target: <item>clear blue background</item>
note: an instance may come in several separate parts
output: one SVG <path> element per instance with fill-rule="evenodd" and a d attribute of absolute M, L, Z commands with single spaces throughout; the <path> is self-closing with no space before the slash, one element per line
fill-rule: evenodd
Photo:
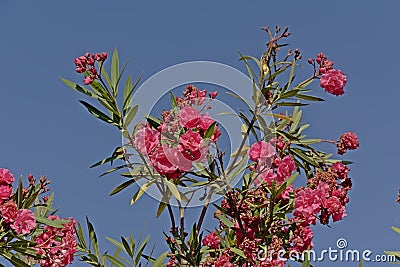
<path fill-rule="evenodd" d="M 151 233 L 151 244 L 157 243 L 157 252 L 166 249 L 160 244 L 162 230 L 168 230 L 166 215 L 155 221 L 156 202 L 146 196 L 132 208 L 128 203 L 134 191 L 130 189 L 114 197 L 108 197 L 108 193 L 122 180 L 117 174 L 98 179 L 101 169 L 88 170 L 88 166 L 112 152 L 122 142 L 118 131 L 92 118 L 78 102 L 82 96 L 68 88 L 60 81 L 59 76 L 80 81 L 80 77 L 74 71 L 73 59 L 87 51 L 98 52 L 119 49 L 121 61 L 131 60 L 127 70 L 134 78 L 144 69 L 144 79 L 168 66 L 187 61 L 208 60 L 225 63 L 245 72 L 243 64 L 238 61 L 237 49 L 246 54 L 259 56 L 265 47 L 266 35 L 260 28 L 269 25 L 289 26 L 293 34 L 289 39 L 292 45 L 301 49 L 305 60 L 323 51 L 349 76 L 345 95 L 338 98 L 325 94 L 316 86 L 316 94 L 326 96 L 327 102 L 306 108 L 305 119 L 312 123 L 311 136 L 335 139 L 342 133 L 351 130 L 358 134 L 361 145 L 359 151 L 347 153 L 353 162 L 351 174 L 354 184 L 348 209 L 348 217 L 331 228 L 315 227 L 315 248 L 319 250 L 335 247 L 337 238 L 346 238 L 351 249 L 369 249 L 380 255 L 385 250 L 400 250 L 400 237 L 389 228 L 393 225 L 400 226 L 399 207 L 395 202 L 399 184 L 398 173 L 400 144 L 397 137 L 400 129 L 398 104 L 400 93 L 398 82 L 400 1 L 247 1 L 71 1 L 21 1 L 1 0 L 0 5 L 0 112 L 1 116 L 0 141 L 0 166 L 8 168 L 17 176 L 32 173 L 36 176 L 45 175 L 52 181 L 52 187 L 56 195 L 56 206 L 61 208 L 60 214 L 65 217 L 72 216 L 82 222 L 87 214 L 94 223 L 98 234 L 115 238 L 131 233 L 137 238 L 142 234 Z M 357 266 L 356 263 L 328 262 L 315 266 Z M 104 238 L 100 238 L 104 250 L 111 248 Z M 383 263 L 365 263 L 365 266 L 388 266 Z M 207 225 L 214 225 L 211 218 Z M 74 266 L 82 266 L 75 261 Z"/>

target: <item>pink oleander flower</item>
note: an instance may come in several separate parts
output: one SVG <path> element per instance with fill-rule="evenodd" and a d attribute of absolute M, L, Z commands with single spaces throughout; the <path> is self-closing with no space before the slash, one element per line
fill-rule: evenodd
<path fill-rule="evenodd" d="M 195 109 L 191 107 L 185 107 L 180 110 L 178 115 L 179 117 L 179 124 L 183 127 L 190 128 L 194 128 L 198 126 L 199 126 L 200 120 L 200 113 Z"/>
<path fill-rule="evenodd" d="M 195 105 L 201 105 L 206 99 L 206 94 L 207 94 L 206 90 L 200 90 L 194 86 L 192 85 L 188 85 L 184 91 L 183 94 L 185 98 L 185 100 L 189 101 L 190 104 Z"/>
<path fill-rule="evenodd" d="M 202 241 L 203 245 L 206 246 L 207 246 L 212 249 L 216 249 L 218 248 L 220 244 L 220 240 L 216 233 L 214 231 L 204 237 Z"/>
<path fill-rule="evenodd" d="M 207 153 L 208 149 L 204 141 L 199 133 L 191 130 L 188 130 L 187 132 L 181 135 L 179 139 L 180 149 L 181 153 L 189 160 L 194 161 L 200 161 L 206 158 Z"/>
<path fill-rule="evenodd" d="M 192 166 L 192 161 L 187 159 L 181 151 L 179 147 L 177 146 L 178 147 L 174 147 L 165 151 L 164 151 L 166 156 L 170 162 L 180 170 L 186 172 L 191 170 Z"/>
<path fill-rule="evenodd" d="M 354 150 L 358 148 L 359 146 L 359 141 L 356 134 L 353 132 L 349 132 L 342 134 L 340 137 L 340 139 L 337 145 L 338 150 L 338 154 L 344 155 L 343 154 L 348 150 Z"/>
<path fill-rule="evenodd" d="M 175 179 L 179 177 L 182 173 L 182 169 L 181 171 L 178 166 L 174 165 L 168 157 L 167 155 L 170 153 L 170 149 L 167 144 L 162 144 L 164 145 L 158 147 L 150 156 L 151 164 L 160 175 L 164 175 L 169 179 Z"/>
<path fill-rule="evenodd" d="M 215 121 L 211 117 L 210 118 L 208 113 L 205 114 L 200 116 L 200 122 L 199 126 L 201 135 L 202 134 L 203 136 L 208 129 Z M 221 132 L 217 126 L 216 124 L 214 127 L 214 132 L 212 136 L 210 138 L 211 141 L 216 142 L 221 134 Z"/>
<path fill-rule="evenodd" d="M 148 155 L 156 148 L 160 141 L 160 133 L 156 130 L 152 129 L 147 125 L 136 132 L 134 139 L 134 146 L 138 151 L 140 154 L 144 155 Z"/>
<path fill-rule="evenodd" d="M 215 262 L 215 267 L 233 267 L 234 265 L 230 262 L 230 258 L 226 255 L 222 255 L 216 259 Z"/>
<path fill-rule="evenodd" d="M 11 184 L 15 181 L 14 177 L 10 172 L 9 170 L 4 168 L 0 168 L 0 184 L 6 185 L 10 185 Z"/>
<path fill-rule="evenodd" d="M 309 247 L 312 248 L 313 246 L 313 241 L 312 243 L 313 236 L 313 232 L 309 226 L 303 227 L 298 225 L 295 227 L 297 227 L 293 234 L 292 240 L 293 244 L 292 248 L 294 251 L 301 252 L 306 251 Z"/>
<path fill-rule="evenodd" d="M 11 196 L 12 192 L 12 187 L 8 185 L 0 185 L 0 200 L 5 200 L 9 198 Z"/>
<path fill-rule="evenodd" d="M 77 252 L 77 243 L 75 235 L 75 227 L 76 221 L 71 217 L 69 222 L 64 224 L 62 228 L 57 228 L 50 226 L 44 226 L 44 232 L 40 234 L 33 240 L 37 243 L 36 248 L 38 254 L 47 256 L 46 259 L 40 260 L 40 267 L 63 267 L 67 265 L 72 263 L 74 259 L 74 253 Z M 61 219 L 57 216 L 49 216 L 48 218 L 51 220 L 58 220 Z"/>
<path fill-rule="evenodd" d="M 287 178 L 291 176 L 293 171 L 296 170 L 296 166 L 293 159 L 289 154 L 279 161 L 279 165 L 277 169 L 278 179 L 279 182 L 281 182 L 285 180 Z"/>
<path fill-rule="evenodd" d="M 329 213 L 332 214 L 333 221 L 335 222 L 341 220 L 346 216 L 347 216 L 346 212 L 345 207 L 340 201 L 338 197 L 332 196 L 325 201 L 325 208 L 327 208 Z"/>
<path fill-rule="evenodd" d="M 297 192 L 295 198 L 295 209 L 293 215 L 299 220 L 304 221 L 305 224 L 315 224 L 317 216 L 321 209 L 321 200 L 319 196 L 318 197 L 319 190 L 313 190 L 310 188 L 305 188 Z"/>
<path fill-rule="evenodd" d="M 36 220 L 35 220 L 33 212 L 28 209 L 22 209 L 17 211 L 17 216 L 16 214 L 15 220 L 13 224 L 11 224 L 11 228 L 16 231 L 17 234 L 28 234 L 35 228 L 36 224 Z"/>
<path fill-rule="evenodd" d="M 274 170 L 270 168 L 267 168 L 263 166 L 257 166 L 257 169 L 256 169 L 259 174 L 257 178 L 254 180 L 254 184 L 257 185 L 258 185 L 262 182 L 261 181 L 267 184 L 268 185 L 270 185 L 276 180 L 277 176 L 274 172 Z"/>
<path fill-rule="evenodd" d="M 347 80 L 346 75 L 345 77 L 344 73 L 339 70 L 332 69 L 323 74 L 322 75 L 320 81 L 320 86 L 325 89 L 325 91 L 337 96 L 344 94 L 344 90 L 343 89 L 346 84 Z"/>
<path fill-rule="evenodd" d="M 14 222 L 15 218 L 16 218 L 18 209 L 15 201 L 8 201 L 0 206 L 0 210 L 2 218 L 3 218 L 4 222 L 9 223 L 10 223 Z"/>
<path fill-rule="evenodd" d="M 348 178 L 348 173 L 350 170 L 349 168 L 340 161 L 336 162 L 330 167 L 338 174 L 340 180 L 342 180 L 342 181 Z"/>
<path fill-rule="evenodd" d="M 262 141 L 253 144 L 250 148 L 249 153 L 249 157 L 251 161 L 253 161 L 258 162 L 256 161 L 264 162 L 268 159 L 271 159 L 275 154 L 275 150 L 273 146 L 270 143 Z"/>

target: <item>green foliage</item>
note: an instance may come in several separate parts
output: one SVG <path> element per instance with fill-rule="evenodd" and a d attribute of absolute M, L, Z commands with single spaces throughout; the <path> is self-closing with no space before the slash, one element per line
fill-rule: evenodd
<path fill-rule="evenodd" d="M 158 264 L 156 266 L 161 266 L 166 256 L 166 252 L 156 259 L 152 258 L 151 254 L 146 256 L 145 251 L 149 241 L 149 235 L 142 241 L 135 241 L 131 235 L 127 238 L 121 236 L 121 242 L 109 237 L 105 238 L 115 246 L 115 251 L 112 255 L 107 252 L 101 253 L 99 247 L 97 236 L 94 228 L 91 222 L 86 217 L 87 231 L 89 234 L 88 239 L 86 239 L 81 224 L 78 224 L 76 231 L 78 240 L 78 254 L 79 260 L 92 266 L 101 267 L 111 266 L 122 267 L 132 266 L 137 267 L 146 266 L 150 263 Z"/>

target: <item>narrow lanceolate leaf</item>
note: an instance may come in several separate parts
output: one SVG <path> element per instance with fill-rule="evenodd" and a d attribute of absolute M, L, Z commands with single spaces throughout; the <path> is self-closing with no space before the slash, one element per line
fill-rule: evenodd
<path fill-rule="evenodd" d="M 116 92 L 116 90 L 119 74 L 119 62 L 118 53 L 117 49 L 114 49 L 113 56 L 112 55 L 111 70 L 111 80 L 113 91 Z"/>
<path fill-rule="evenodd" d="M 111 162 L 117 159 L 121 159 L 125 156 L 122 154 L 117 154 L 119 155 L 112 156 L 102 160 L 90 166 L 89 168 L 93 168 L 104 164 L 110 162 Z"/>
<path fill-rule="evenodd" d="M 126 267 L 126 265 L 122 262 L 110 255 L 108 255 L 106 254 L 105 256 L 107 259 L 108 260 L 114 265 L 118 267 Z"/>
<path fill-rule="evenodd" d="M 167 206 L 168 205 L 164 202 L 160 202 L 160 203 L 157 210 L 156 218 L 160 218 L 159 217 L 163 212 Z"/>
<path fill-rule="evenodd" d="M 296 97 L 300 99 L 311 101 L 325 101 L 324 99 L 317 97 L 309 95 L 299 94 L 297 94 Z"/>
<path fill-rule="evenodd" d="M 89 220 L 87 216 L 86 218 L 87 226 L 89 234 L 89 237 L 91 245 L 94 250 L 95 255 L 99 258 L 101 257 L 100 254 L 97 239 L 96 234 L 94 228 L 92 224 Z"/>
<path fill-rule="evenodd" d="M 113 120 L 108 116 L 90 104 L 82 100 L 78 101 L 85 106 L 91 114 L 92 114 L 96 117 L 110 124 L 115 124 Z"/>
<path fill-rule="evenodd" d="M 159 267 L 163 266 L 163 262 L 166 257 L 168 253 L 169 252 L 165 252 L 159 256 L 154 262 L 152 266 L 153 267 Z"/>
<path fill-rule="evenodd" d="M 85 88 L 73 82 L 63 78 L 60 79 L 67 85 L 73 89 L 86 95 L 93 98 L 97 99 L 99 97 L 93 93 Z"/>
<path fill-rule="evenodd" d="M 215 129 L 216 122 L 213 122 L 208 128 L 205 133 L 204 135 L 204 139 L 208 139 L 211 138 L 214 133 Z"/>
<path fill-rule="evenodd" d="M 242 258 L 246 258 L 246 257 L 243 252 L 243 251 L 239 249 L 234 247 L 230 247 L 230 250 L 236 254 L 242 257 Z"/>
<path fill-rule="evenodd" d="M 142 256 L 144 250 L 148 243 L 150 236 L 147 236 L 144 241 L 143 241 L 138 249 L 137 254 L 136 252 L 135 262 L 135 266 L 139 263 L 140 259 Z"/>
<path fill-rule="evenodd" d="M 83 249 L 87 249 L 87 246 L 83 232 L 83 231 L 82 227 L 80 223 L 78 223 L 78 226 L 76 230 L 76 234 L 78 238 L 79 244 Z"/>
<path fill-rule="evenodd" d="M 62 228 L 64 224 L 69 222 L 69 220 L 51 220 L 47 218 L 39 216 L 35 216 L 35 220 L 40 223 L 51 226 L 57 228 Z"/>
<path fill-rule="evenodd" d="M 155 181 L 154 180 L 150 180 L 148 181 L 142 185 L 134 195 L 131 200 L 131 205 L 132 205 L 144 194 Z"/>
<path fill-rule="evenodd" d="M 221 222 L 229 228 L 233 228 L 234 227 L 234 223 L 228 219 L 228 218 L 221 214 L 218 214 L 216 215 Z"/>
<path fill-rule="evenodd" d="M 128 129 L 129 124 L 131 123 L 133 119 L 136 115 L 138 110 L 138 105 L 135 105 L 135 106 L 129 109 L 129 110 L 124 117 L 124 128 L 127 129 Z"/>
<path fill-rule="evenodd" d="M 177 187 L 175 184 L 166 179 L 164 181 L 167 186 L 174 196 L 178 201 L 181 201 L 181 196 Z"/>
<path fill-rule="evenodd" d="M 174 109 L 178 108 L 178 104 L 174 95 L 173 94 L 171 90 L 170 93 L 170 97 L 172 109 Z"/>
<path fill-rule="evenodd" d="M 134 91 L 137 87 L 140 81 L 143 74 L 142 72 L 134 83 L 136 84 L 132 85 L 132 80 L 129 76 L 125 84 L 124 92 L 123 97 L 123 110 L 125 113 L 127 109 L 131 106 L 132 102 L 132 96 Z"/>
<path fill-rule="evenodd" d="M 280 102 L 275 105 L 277 106 L 304 106 L 308 105 L 307 103 L 291 102 Z"/>
<path fill-rule="evenodd" d="M 131 179 L 119 185 L 112 190 L 109 195 L 111 196 L 116 194 L 128 187 L 132 184 L 136 182 L 136 179 Z"/>

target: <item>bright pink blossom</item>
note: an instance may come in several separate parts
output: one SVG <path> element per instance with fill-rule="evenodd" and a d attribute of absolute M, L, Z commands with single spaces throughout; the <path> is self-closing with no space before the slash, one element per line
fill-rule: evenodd
<path fill-rule="evenodd" d="M 333 164 L 331 168 L 338 174 L 340 180 L 344 181 L 347 177 L 348 179 L 348 173 L 350 170 L 349 168 L 340 161 L 338 161 Z"/>
<path fill-rule="evenodd" d="M 156 130 L 152 129 L 147 125 L 147 126 L 142 128 L 137 131 L 135 136 L 134 139 L 134 145 L 138 152 L 143 155 L 147 155 L 149 154 L 156 148 L 160 141 L 160 133 Z"/>
<path fill-rule="evenodd" d="M 16 214 L 15 220 L 13 224 L 11 224 L 11 228 L 16 231 L 17 234 L 28 234 L 34 229 L 36 225 L 36 221 L 34 217 L 34 215 L 32 211 L 28 209 L 21 209 L 17 211 L 17 216 Z"/>
<path fill-rule="evenodd" d="M 8 201 L 0 206 L 0 210 L 2 218 L 3 218 L 4 222 L 9 223 L 10 223 L 14 222 L 15 218 L 16 218 L 18 209 L 15 201 Z"/>
<path fill-rule="evenodd" d="M 200 120 L 200 125 L 199 123 L 200 128 L 200 132 L 204 135 L 205 133 L 208 129 L 215 121 L 210 117 L 208 113 L 201 115 Z M 210 138 L 211 141 L 216 142 L 221 134 L 221 132 L 217 126 L 216 124 L 214 127 L 214 132 L 212 136 Z"/>
<path fill-rule="evenodd" d="M 185 157 L 189 160 L 193 161 L 197 161 L 205 159 L 206 155 L 207 155 L 208 149 L 204 141 L 198 132 L 195 132 L 191 130 L 188 130 L 188 131 L 180 136 L 179 140 L 180 146 L 180 150 Z"/>
<path fill-rule="evenodd" d="M 178 115 L 179 117 L 179 122 L 182 127 L 190 128 L 194 128 L 198 126 L 199 126 L 200 120 L 200 113 L 195 109 L 191 107 L 185 107 L 180 110 Z"/>
<path fill-rule="evenodd" d="M 312 248 L 313 246 L 313 241 L 312 243 L 313 236 L 313 232 L 309 226 L 304 227 L 298 226 L 297 227 L 293 234 L 292 240 L 293 244 L 292 249 L 298 252 L 302 252 L 307 250 L 308 248 Z"/>
<path fill-rule="evenodd" d="M 320 86 L 330 93 L 337 96 L 344 94 L 344 90 L 343 89 L 346 84 L 347 80 L 346 75 L 345 77 L 344 73 L 339 70 L 338 70 L 333 69 L 328 71 L 321 76 L 320 82 Z"/>
<path fill-rule="evenodd" d="M 220 241 L 220 240 L 216 233 L 214 231 L 207 235 L 206 235 L 202 241 L 203 245 L 206 246 L 210 247 L 212 249 L 217 249 L 219 247 Z"/>
<path fill-rule="evenodd" d="M 8 185 L 0 185 L 0 200 L 4 200 L 7 199 L 11 196 L 12 192 L 12 187 Z"/>
<path fill-rule="evenodd" d="M 62 228 L 57 228 L 50 226 L 45 226 L 44 232 L 38 235 L 34 240 L 37 244 L 36 249 L 40 255 L 46 255 L 46 259 L 40 260 L 40 267 L 63 267 L 67 265 L 72 263 L 74 259 L 74 253 L 77 252 L 77 243 L 75 235 L 75 227 L 76 221 L 71 217 L 69 222 L 64 224 Z M 49 216 L 48 218 L 51 220 L 58 220 L 61 219 L 57 216 Z"/>
<path fill-rule="evenodd" d="M 16 180 L 14 178 L 13 176 L 8 169 L 2 168 L 0 168 L 0 184 L 5 184 L 9 185 Z"/>
<path fill-rule="evenodd" d="M 250 148 L 249 152 L 249 156 L 250 160 L 257 162 L 257 161 L 264 162 L 268 159 L 272 158 L 275 154 L 275 150 L 273 146 L 270 143 L 262 141 L 253 144 Z"/>
<path fill-rule="evenodd" d="M 338 197 L 332 196 L 326 200 L 325 205 L 328 210 L 329 213 L 332 214 L 333 222 L 338 221 L 342 219 L 346 216 L 347 216 L 345 208 L 345 206 L 341 204 L 341 203 Z"/>
<path fill-rule="evenodd" d="M 313 190 L 310 188 L 305 188 L 302 190 L 298 191 L 295 197 L 295 209 L 293 213 L 294 216 L 306 224 L 315 224 L 316 222 L 317 215 L 320 211 L 321 207 L 321 198 L 318 196 L 319 190 Z"/>
<path fill-rule="evenodd" d="M 150 156 L 150 159 L 152 164 L 155 169 L 160 175 L 164 175 L 169 179 L 174 179 L 179 177 L 182 173 L 178 166 L 174 165 L 168 157 L 170 149 L 167 144 L 163 144 L 163 145 L 158 147 Z"/>
<path fill-rule="evenodd" d="M 296 166 L 293 159 L 289 154 L 279 161 L 279 165 L 277 169 L 278 179 L 278 181 L 282 182 L 282 181 L 291 176 L 293 171 L 296 170 Z"/>
<path fill-rule="evenodd" d="M 340 139 L 337 145 L 338 149 L 338 154 L 343 154 L 348 150 L 353 150 L 358 148 L 359 146 L 359 141 L 356 134 L 355 133 L 350 131 L 350 132 L 345 133 L 340 136 Z"/>

